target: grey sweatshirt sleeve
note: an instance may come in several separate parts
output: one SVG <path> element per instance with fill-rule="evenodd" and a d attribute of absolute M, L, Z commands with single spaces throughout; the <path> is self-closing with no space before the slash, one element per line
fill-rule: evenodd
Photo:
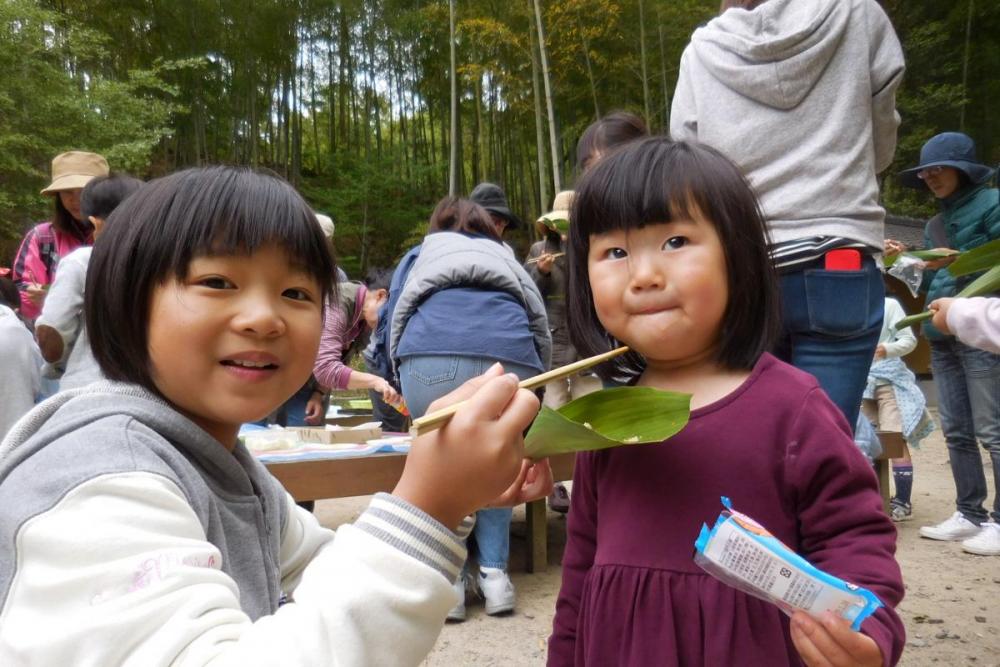
<path fill-rule="evenodd" d="M 693 88 L 691 84 L 692 67 L 695 66 L 691 49 L 687 47 L 682 55 L 677 82 L 671 107 L 670 124 L 670 137 L 676 141 L 692 141 L 698 139 L 698 119 L 697 106 Z"/>
<path fill-rule="evenodd" d="M 872 128 L 875 153 L 875 165 L 876 173 L 884 171 L 892 163 L 897 141 L 897 130 L 900 123 L 900 117 L 896 110 L 895 97 L 896 91 L 902 80 L 905 67 L 901 45 L 887 16 L 880 6 L 873 0 L 867 2 L 868 17 L 871 87 L 873 96 L 872 103 Z"/>

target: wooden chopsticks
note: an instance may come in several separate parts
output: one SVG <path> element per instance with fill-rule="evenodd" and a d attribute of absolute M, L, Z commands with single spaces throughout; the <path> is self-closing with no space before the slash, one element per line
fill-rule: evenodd
<path fill-rule="evenodd" d="M 570 376 L 625 353 L 630 349 L 626 345 L 614 350 L 577 361 L 524 380 L 519 383 L 519 387 L 531 390 L 542 386 L 550 382 Z M 466 401 L 461 401 L 441 410 L 425 415 L 413 421 L 409 432 L 414 436 L 417 436 L 440 427 L 444 424 L 464 405 Z"/>
<path fill-rule="evenodd" d="M 540 260 L 542 256 L 529 259 L 524 263 L 529 264 L 536 263 Z M 554 259 L 565 255 L 565 252 L 560 252 L 556 253 L 552 253 L 551 256 Z"/>

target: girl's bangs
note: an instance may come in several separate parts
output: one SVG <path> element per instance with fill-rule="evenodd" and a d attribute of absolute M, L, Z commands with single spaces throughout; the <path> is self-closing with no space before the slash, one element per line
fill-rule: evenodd
<path fill-rule="evenodd" d="M 312 211 L 291 186 L 275 177 L 246 170 L 227 169 L 219 179 L 204 179 L 204 185 L 183 202 L 173 201 L 180 209 L 168 218 L 188 227 L 186 235 L 189 241 L 178 245 L 170 263 L 172 272 L 179 277 L 183 276 L 192 258 L 199 255 L 251 255 L 264 246 L 275 245 L 286 252 L 292 264 L 323 284 L 330 282 L 334 269 L 326 241 Z"/>
<path fill-rule="evenodd" d="M 576 196 L 573 212 L 573 225 L 584 236 L 642 227 L 646 225 L 692 219 L 696 216 L 706 215 L 710 218 L 710 194 L 714 188 L 711 180 L 691 153 L 684 151 L 672 151 L 667 154 L 649 156 L 636 168 L 623 168 L 616 164 L 621 156 L 613 155 L 599 163 Z"/>

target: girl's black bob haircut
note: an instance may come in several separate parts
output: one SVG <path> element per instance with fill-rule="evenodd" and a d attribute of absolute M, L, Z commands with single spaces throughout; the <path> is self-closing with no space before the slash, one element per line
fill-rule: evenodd
<path fill-rule="evenodd" d="M 597 355 L 619 345 L 603 327 L 594 309 L 588 269 L 588 258 L 591 235 L 702 216 L 715 226 L 725 254 L 729 298 L 718 339 L 717 361 L 729 369 L 749 369 L 774 342 L 780 322 L 778 281 L 769 255 L 766 229 L 755 194 L 737 167 L 719 152 L 703 144 L 673 141 L 662 137 L 651 137 L 630 143 L 598 162 L 579 182 L 572 209 L 569 240 L 567 306 L 571 341 L 583 356 Z M 640 354 L 631 351 L 598 368 L 598 374 L 605 380 L 618 383 L 633 383 L 646 367 Z"/>
<path fill-rule="evenodd" d="M 335 264 L 313 211 L 291 185 L 275 175 L 245 168 L 219 166 L 188 169 L 147 183 L 115 209 L 95 246 L 87 272 L 85 318 L 93 353 L 106 378 L 138 384 L 156 393 L 148 352 L 148 328 L 152 291 L 171 279 L 184 280 L 192 258 L 205 255 L 251 255 L 260 248 L 274 244 L 285 250 L 292 262 L 319 282 L 323 300 L 332 295 Z"/>

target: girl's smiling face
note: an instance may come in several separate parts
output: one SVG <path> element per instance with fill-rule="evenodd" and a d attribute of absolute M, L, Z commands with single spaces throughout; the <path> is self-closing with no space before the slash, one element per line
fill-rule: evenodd
<path fill-rule="evenodd" d="M 202 255 L 191 260 L 185 280 L 170 278 L 152 291 L 148 332 L 150 366 L 155 386 L 169 402 L 223 444 L 231 449 L 241 424 L 263 418 L 300 388 L 308 380 L 318 348 L 322 323 L 321 287 L 316 280 L 290 262 L 286 251 L 275 245 L 261 247 L 249 257 L 241 255 Z"/>
<path fill-rule="evenodd" d="M 728 300 L 726 258 L 716 228 L 708 221 L 696 215 L 693 220 L 681 220 L 591 235 L 588 257 L 588 271 L 596 314 L 608 333 L 640 353 L 651 367 L 658 365 L 675 366 L 707 358 L 716 347 Z"/>

